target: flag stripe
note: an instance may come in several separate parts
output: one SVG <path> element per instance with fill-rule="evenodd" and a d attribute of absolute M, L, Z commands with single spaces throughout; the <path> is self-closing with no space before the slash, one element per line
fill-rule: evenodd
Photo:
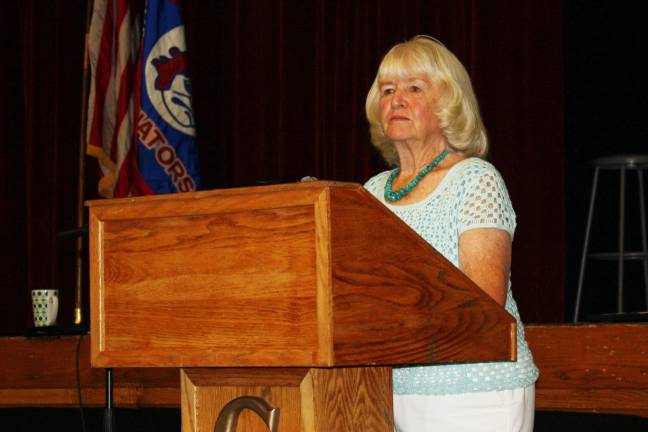
<path fill-rule="evenodd" d="M 116 103 L 116 114 L 115 114 L 117 129 L 113 134 L 111 145 L 111 153 L 117 155 L 116 161 L 118 169 L 121 166 L 132 143 L 132 127 L 133 111 L 132 111 L 135 68 L 134 62 L 135 48 L 132 40 L 125 39 L 123 35 L 131 34 L 130 27 L 120 32 L 120 38 L 119 45 L 129 47 L 129 49 L 121 50 L 117 64 L 117 71 L 120 71 L 119 80 L 119 91 Z M 129 26 L 130 17 L 127 13 L 121 26 Z"/>

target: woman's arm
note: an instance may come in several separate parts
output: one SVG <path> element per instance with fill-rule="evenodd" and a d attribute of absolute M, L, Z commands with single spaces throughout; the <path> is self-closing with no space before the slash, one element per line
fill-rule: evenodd
<path fill-rule="evenodd" d="M 463 272 L 491 297 L 501 305 L 505 304 L 509 276 L 510 272 L 512 241 L 510 235 L 504 230 L 493 228 L 477 228 L 464 231 L 459 238 L 459 267 Z"/>

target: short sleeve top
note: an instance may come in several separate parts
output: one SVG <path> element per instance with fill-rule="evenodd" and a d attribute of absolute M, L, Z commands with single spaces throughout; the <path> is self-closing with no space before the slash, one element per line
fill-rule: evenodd
<path fill-rule="evenodd" d="M 494 228 L 506 231 L 513 237 L 516 225 L 516 217 L 504 182 L 499 172 L 489 162 L 476 158 L 468 158 L 457 163 L 449 170 L 435 190 L 423 200 L 409 205 L 392 205 L 384 200 L 384 186 L 392 171 L 386 171 L 373 177 L 365 184 L 365 188 L 408 225 L 455 266 L 459 268 L 458 245 L 460 235 L 467 230 L 477 228 Z M 490 391 L 525 387 L 534 383 L 539 375 L 524 336 L 524 330 L 512 292 L 509 278 L 505 308 L 517 320 L 517 335 L 518 357 L 516 362 L 494 362 L 395 368 L 393 374 L 394 394 L 454 394 L 468 392 Z"/>

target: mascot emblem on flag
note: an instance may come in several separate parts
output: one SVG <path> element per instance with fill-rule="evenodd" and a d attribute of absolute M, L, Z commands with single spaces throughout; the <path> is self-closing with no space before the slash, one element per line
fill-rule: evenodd
<path fill-rule="evenodd" d="M 195 140 L 196 133 L 192 103 L 192 90 L 189 76 L 185 29 L 178 1 L 169 0 L 147 0 L 143 42 L 138 64 L 140 81 L 135 106 L 135 137 L 137 141 L 137 170 L 139 174 L 138 190 L 141 194 L 181 192 L 188 192 L 198 190 L 200 186 L 197 152 Z"/>
<path fill-rule="evenodd" d="M 150 99 L 157 112 L 166 122 L 177 130 L 191 136 L 195 136 L 194 121 L 192 105 L 191 85 L 187 68 L 186 49 L 184 45 L 184 29 L 182 25 L 171 30 L 159 38 L 151 50 L 146 61 L 145 79 L 147 92 Z"/>

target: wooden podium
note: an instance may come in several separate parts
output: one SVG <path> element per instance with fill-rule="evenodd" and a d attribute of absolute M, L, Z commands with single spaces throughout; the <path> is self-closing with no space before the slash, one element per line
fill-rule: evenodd
<path fill-rule="evenodd" d="M 399 219 L 356 183 L 314 182 L 89 202 L 90 214 L 91 308 L 91 362 L 94 367 L 181 367 L 182 417 L 183 431 L 212 431 L 222 408 L 238 396 L 258 396 L 280 410 L 276 431 L 393 431 L 391 396 L 391 365 L 500 360 L 515 360 L 515 320 Z M 244 409 L 238 419 L 238 431 L 269 430 L 259 415 Z M 233 430 L 235 423 L 221 429 Z"/>

